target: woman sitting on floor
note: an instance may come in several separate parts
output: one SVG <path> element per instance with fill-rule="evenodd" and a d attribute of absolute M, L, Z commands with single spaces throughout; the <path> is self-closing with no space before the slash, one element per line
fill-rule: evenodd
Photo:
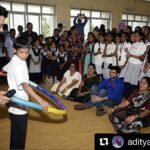
<path fill-rule="evenodd" d="M 139 89 L 135 90 L 130 96 L 128 99 L 109 111 L 109 117 L 114 127 L 115 131 L 119 132 L 120 133 L 139 133 L 139 131 L 142 127 L 146 127 L 150 125 L 150 77 L 143 77 L 139 85 Z"/>
<path fill-rule="evenodd" d="M 86 76 L 85 74 L 79 88 L 75 88 L 70 94 L 70 95 L 69 99 L 74 101 L 83 102 L 87 102 L 90 98 L 92 92 L 91 89 L 93 85 L 98 85 L 100 81 L 100 77 L 96 74 L 95 65 L 91 63 L 92 64 L 89 64 L 88 68 L 88 72 Z"/>
<path fill-rule="evenodd" d="M 53 85 L 51 89 L 51 91 L 58 94 L 64 98 L 65 99 L 67 99 L 70 94 L 70 93 L 74 88 L 78 88 L 81 82 L 81 75 L 77 70 L 76 72 L 76 68 L 75 63 L 71 63 L 69 68 L 70 69 L 66 71 L 61 81 L 62 82 L 59 82 Z"/>

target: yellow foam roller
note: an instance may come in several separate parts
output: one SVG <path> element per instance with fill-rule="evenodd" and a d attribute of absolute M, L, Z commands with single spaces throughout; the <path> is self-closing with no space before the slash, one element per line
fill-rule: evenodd
<path fill-rule="evenodd" d="M 63 115 L 67 114 L 67 111 L 65 110 L 61 110 L 54 108 L 50 108 L 52 107 L 48 108 L 47 112 L 50 113 L 51 113 L 59 115 Z"/>

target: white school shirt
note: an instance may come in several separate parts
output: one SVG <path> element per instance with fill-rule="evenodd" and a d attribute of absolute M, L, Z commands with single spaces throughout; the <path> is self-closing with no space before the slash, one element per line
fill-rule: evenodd
<path fill-rule="evenodd" d="M 42 48 L 41 53 L 43 56 L 47 56 L 47 58 L 49 54 L 50 56 L 50 51 L 48 50 L 49 51 L 44 51 Z"/>
<path fill-rule="evenodd" d="M 129 53 L 134 55 L 141 56 L 143 53 L 144 55 L 144 53 L 146 50 L 146 45 L 142 42 L 136 42 L 132 44 L 130 49 L 129 52 Z M 131 62 L 133 64 L 142 64 L 143 62 L 138 59 L 131 57 L 129 58 L 129 62 Z"/>
<path fill-rule="evenodd" d="M 95 56 L 94 55 L 93 53 L 93 63 L 96 64 L 101 65 L 103 62 L 103 57 L 102 56 L 105 48 L 105 44 L 97 42 L 94 47 L 94 53 L 97 53 L 100 47 L 100 52 L 102 52 L 102 54 L 99 54 Z"/>
<path fill-rule="evenodd" d="M 56 57 L 58 57 L 59 51 L 57 48 L 50 48 L 50 52 L 53 53 L 54 52 Z"/>
<path fill-rule="evenodd" d="M 116 46 L 112 41 L 112 43 L 107 45 L 106 51 L 106 55 L 109 55 L 114 53 L 116 48 Z M 114 56 L 110 57 L 106 57 L 104 58 L 104 62 L 108 64 L 112 64 L 112 65 L 116 64 L 115 61 Z"/>
<path fill-rule="evenodd" d="M 64 75 L 64 76 L 66 79 L 66 85 L 72 84 L 70 83 L 74 80 L 78 80 L 77 85 L 76 83 L 75 87 L 78 88 L 81 82 L 81 77 L 80 73 L 76 71 L 71 77 L 70 74 L 70 70 L 67 70 Z"/>
<path fill-rule="evenodd" d="M 41 61 L 40 61 L 40 63 L 36 65 L 35 63 L 34 65 L 34 63 L 31 59 L 30 57 L 29 71 L 31 73 L 40 73 L 41 71 Z M 33 60 L 37 62 L 39 59 L 40 57 L 40 60 L 43 60 L 42 59 L 40 53 L 39 56 L 35 56 L 33 51 L 31 47 L 30 52 L 31 57 L 32 55 Z M 38 49 L 35 49 L 36 52 L 38 52 Z"/>
<path fill-rule="evenodd" d="M 9 90 L 15 89 L 16 91 L 15 96 L 17 97 L 28 101 L 29 99 L 29 97 L 26 91 L 23 89 L 22 84 L 23 83 L 27 83 L 28 85 L 29 81 L 29 77 L 28 70 L 27 66 L 26 61 L 21 60 L 17 55 L 14 55 L 10 61 L 7 65 L 3 67 L 3 70 L 7 72 L 7 79 L 9 87 L 8 91 Z M 23 115 L 27 113 L 27 111 L 12 107 L 9 107 L 8 111 L 13 114 L 19 115 Z"/>
<path fill-rule="evenodd" d="M 59 61 L 59 57 L 58 56 L 63 57 L 65 62 L 67 62 L 67 53 L 65 52 L 61 53 L 59 52 L 57 56 L 58 57 L 57 60 L 58 63 Z"/>
<path fill-rule="evenodd" d="M 124 63 L 125 63 L 127 58 L 126 57 L 127 53 L 125 51 L 126 47 L 128 50 L 128 52 L 131 48 L 131 43 L 123 42 L 125 43 L 120 43 L 118 47 L 118 63 L 119 66 L 124 65 Z M 120 58 L 121 56 L 121 59 L 119 59 Z"/>

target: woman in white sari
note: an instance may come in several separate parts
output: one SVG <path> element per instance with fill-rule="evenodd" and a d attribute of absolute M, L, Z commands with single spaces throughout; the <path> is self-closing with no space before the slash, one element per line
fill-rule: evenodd
<path fill-rule="evenodd" d="M 74 88 L 78 88 L 81 82 L 81 75 L 77 70 L 76 72 L 76 67 L 74 63 L 71 63 L 69 68 L 70 69 L 66 71 L 61 81 L 62 82 L 59 82 L 53 85 L 51 89 L 51 91 L 58 94 L 64 98 L 65 99 L 67 99 L 71 92 Z"/>

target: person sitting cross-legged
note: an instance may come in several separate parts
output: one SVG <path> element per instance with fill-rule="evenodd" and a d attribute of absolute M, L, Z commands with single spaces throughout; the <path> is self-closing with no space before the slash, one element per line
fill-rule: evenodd
<path fill-rule="evenodd" d="M 73 107 L 77 110 L 83 110 L 88 109 L 94 106 L 96 106 L 97 110 L 96 115 L 99 116 L 100 116 L 106 113 L 107 112 L 103 109 L 103 105 L 105 105 L 109 107 L 112 107 L 117 105 L 121 103 L 122 99 L 123 92 L 124 88 L 124 84 L 122 79 L 118 78 L 120 73 L 120 68 L 117 66 L 112 66 L 110 69 L 110 73 L 109 71 L 110 78 L 103 81 L 98 86 L 93 86 L 92 88 L 92 92 L 91 99 L 88 103 L 81 105 L 76 105 Z"/>
<path fill-rule="evenodd" d="M 140 130 L 141 128 L 150 126 L 150 77 L 146 77 L 148 76 L 142 78 L 139 84 L 139 87 L 134 91 L 132 93 L 128 98 L 128 99 L 124 101 L 120 104 L 109 110 L 109 118 L 113 126 L 115 131 L 119 133 L 124 133 L 128 134 L 135 133 L 140 133 Z"/>
<path fill-rule="evenodd" d="M 99 84 L 101 80 L 99 75 L 96 74 L 95 65 L 91 63 L 90 63 L 88 67 L 88 73 L 85 75 L 84 75 L 81 83 L 79 87 L 80 88 L 74 88 L 71 92 L 69 98 L 69 99 L 73 101 L 77 101 L 83 103 L 89 102 L 87 101 L 90 100 L 91 95 L 92 91 L 91 88 L 94 86 Z"/>
<path fill-rule="evenodd" d="M 82 78 L 81 80 L 81 75 L 77 70 L 76 72 L 76 67 L 75 63 L 72 62 L 70 65 L 69 69 L 65 72 L 63 77 L 61 81 L 57 83 L 52 86 L 51 91 L 56 94 L 60 94 L 58 95 L 62 96 L 63 99 L 68 99 L 69 96 L 71 92 L 74 88 L 79 88 L 79 86 L 81 82 Z"/>

